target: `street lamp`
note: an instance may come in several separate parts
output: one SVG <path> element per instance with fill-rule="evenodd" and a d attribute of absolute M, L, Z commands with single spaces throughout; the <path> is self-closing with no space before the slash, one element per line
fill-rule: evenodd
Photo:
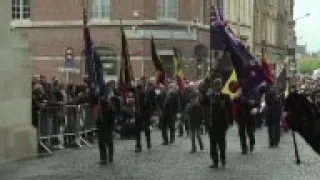
<path fill-rule="evenodd" d="M 289 71 L 291 75 L 292 78 L 296 77 L 297 69 L 296 52 L 296 41 L 297 39 L 294 35 L 294 43 L 291 47 L 287 46 L 287 54 L 289 57 L 288 65 L 290 66 Z M 291 28 L 293 28 L 293 27 L 297 21 L 308 17 L 310 16 L 310 13 L 306 13 L 306 14 L 297 18 L 293 20 L 288 22 L 288 26 Z"/>
<path fill-rule="evenodd" d="M 310 13 L 306 13 L 306 14 L 295 19 L 294 21 L 296 21 L 310 16 Z"/>

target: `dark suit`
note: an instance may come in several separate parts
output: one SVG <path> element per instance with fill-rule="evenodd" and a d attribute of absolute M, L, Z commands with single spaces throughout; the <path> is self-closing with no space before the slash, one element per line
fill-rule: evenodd
<path fill-rule="evenodd" d="M 196 147 L 195 139 L 197 138 L 198 142 L 199 142 L 200 150 L 203 150 L 203 143 L 202 141 L 200 128 L 202 119 L 203 119 L 203 114 L 201 105 L 197 103 L 192 103 L 188 109 L 187 109 L 188 111 L 190 122 L 191 138 L 192 147 L 191 152 L 195 152 L 197 148 Z"/>
<path fill-rule="evenodd" d="M 208 104 L 209 102 L 209 106 L 211 111 L 211 115 L 209 123 L 209 127 L 210 147 L 210 154 L 212 159 L 215 166 L 217 166 L 219 161 L 218 150 L 219 148 L 220 154 L 220 159 L 224 165 L 226 157 L 226 132 L 228 128 L 228 123 L 232 117 L 230 113 L 232 107 L 230 97 L 225 94 L 219 93 L 217 94 L 212 95 L 204 100 L 208 101 L 203 104 Z M 211 102 L 211 107 L 210 105 Z"/>
<path fill-rule="evenodd" d="M 267 109 L 267 114 L 266 119 L 268 130 L 269 142 L 269 146 L 271 147 L 278 146 L 280 139 L 280 125 L 282 113 L 282 105 L 281 98 L 277 96 L 274 92 L 268 92 L 265 97 Z"/>
<path fill-rule="evenodd" d="M 135 95 L 136 95 L 135 104 L 136 109 L 135 113 L 135 117 L 136 131 L 137 129 L 136 136 L 136 148 L 137 150 L 141 150 L 141 131 L 144 130 L 148 148 L 151 148 L 151 137 L 150 133 L 151 117 L 156 107 L 156 102 L 155 91 L 152 87 L 145 88 L 141 86 L 138 86 Z"/>
<path fill-rule="evenodd" d="M 256 99 L 252 97 L 244 97 L 242 96 L 239 101 L 240 101 L 240 105 L 239 120 L 238 119 L 239 127 L 239 131 L 242 153 L 245 154 L 248 152 L 247 140 L 247 136 L 249 137 L 250 151 L 253 151 L 255 143 L 255 119 L 256 115 L 252 115 L 251 112 L 253 108 L 258 108 L 259 106 L 259 101 Z"/>
<path fill-rule="evenodd" d="M 168 144 L 168 128 L 170 131 L 170 143 L 173 143 L 175 139 L 175 122 L 177 113 L 180 112 L 179 107 L 180 107 L 180 103 L 179 96 L 177 91 L 172 91 L 174 92 L 167 92 L 164 101 L 163 112 L 161 120 L 162 137 L 163 137 L 164 144 Z"/>
<path fill-rule="evenodd" d="M 113 142 L 113 137 L 112 135 L 114 130 L 115 124 L 115 109 L 113 105 L 110 100 L 101 100 L 100 106 L 101 112 L 101 113 L 98 117 L 97 121 L 98 143 L 99 150 L 101 163 L 106 163 L 107 159 L 107 151 L 108 153 L 108 158 L 109 162 L 112 162 L 113 160 L 114 147 Z"/>

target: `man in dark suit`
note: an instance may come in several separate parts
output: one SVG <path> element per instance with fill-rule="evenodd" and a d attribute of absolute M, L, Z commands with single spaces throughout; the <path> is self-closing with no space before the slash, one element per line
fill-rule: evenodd
<path fill-rule="evenodd" d="M 273 87 L 267 92 L 265 98 L 267 110 L 266 113 L 267 114 L 266 119 L 268 130 L 269 141 L 269 145 L 271 148 L 276 147 L 277 147 L 280 141 L 280 125 L 282 113 L 282 101 L 281 97 L 277 93 L 276 87 Z"/>
<path fill-rule="evenodd" d="M 221 93 L 222 83 L 221 79 L 217 78 L 213 83 L 215 91 L 210 89 L 207 94 L 208 97 L 203 100 L 208 101 L 203 104 L 209 104 L 210 110 L 209 132 L 210 142 L 210 153 L 213 164 L 209 168 L 219 168 L 219 161 L 218 148 L 220 152 L 220 159 L 223 167 L 226 165 L 226 134 L 228 127 L 228 123 L 232 117 L 230 108 L 232 107 L 230 98 L 228 95 Z"/>
<path fill-rule="evenodd" d="M 169 144 L 168 133 L 168 128 L 170 132 L 170 143 L 174 143 L 175 139 L 175 124 L 177 116 L 177 115 L 180 111 L 180 100 L 179 95 L 177 89 L 175 85 L 171 85 L 170 89 L 169 90 L 166 94 L 166 96 L 164 100 L 163 111 L 161 122 L 162 135 L 163 139 L 163 145 L 167 145 Z"/>
<path fill-rule="evenodd" d="M 243 156 L 248 154 L 247 135 L 249 139 L 250 151 L 251 152 L 253 152 L 255 144 L 255 118 L 258 112 L 260 100 L 253 94 L 247 95 L 243 95 L 243 93 L 240 97 L 239 101 L 240 107 L 238 124 L 239 126 L 239 133 L 242 152 Z"/>
<path fill-rule="evenodd" d="M 141 83 L 137 86 L 135 94 L 135 105 L 136 109 L 135 114 L 135 120 L 137 133 L 136 136 L 136 152 L 140 152 L 142 151 L 141 142 L 141 131 L 144 130 L 147 143 L 147 148 L 150 149 L 151 147 L 151 136 L 150 129 L 151 121 L 151 117 L 156 107 L 156 99 L 155 90 L 151 84 L 147 84 L 147 80 L 144 76 L 140 81 Z"/>
<path fill-rule="evenodd" d="M 98 143 L 99 150 L 100 154 L 100 164 L 102 165 L 106 165 L 108 159 L 109 163 L 113 162 L 114 147 L 113 140 L 113 133 L 115 126 L 115 113 L 116 115 L 115 109 L 110 99 L 106 98 L 101 98 L 100 103 L 100 115 L 98 115 L 97 121 Z"/>

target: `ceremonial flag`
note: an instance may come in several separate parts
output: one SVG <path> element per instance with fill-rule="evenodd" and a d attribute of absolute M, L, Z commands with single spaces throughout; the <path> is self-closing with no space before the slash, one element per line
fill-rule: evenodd
<path fill-rule="evenodd" d="M 154 41 L 154 39 L 152 36 L 151 41 L 151 53 L 153 64 L 154 64 L 157 75 L 156 81 L 158 85 L 159 84 L 167 85 L 167 77 L 166 77 L 167 75 L 164 68 L 162 63 L 157 54 Z"/>
<path fill-rule="evenodd" d="M 105 85 L 103 77 L 103 69 L 99 54 L 98 55 L 97 49 L 93 47 L 93 43 L 91 38 L 90 31 L 87 25 L 87 13 L 85 8 L 84 7 L 83 14 L 84 32 L 83 32 L 85 47 L 85 57 L 87 61 L 88 76 L 89 82 L 88 87 L 89 85 L 90 90 L 90 94 L 92 99 L 95 99 L 95 103 L 96 105 L 97 101 L 100 97 L 105 95 Z"/>
<path fill-rule="evenodd" d="M 182 60 L 181 55 L 176 48 L 177 47 L 173 47 L 174 56 L 173 56 L 175 61 L 176 73 L 177 83 L 180 90 L 184 91 L 186 87 L 185 78 L 183 72 L 183 64 Z"/>
<path fill-rule="evenodd" d="M 239 84 L 235 70 L 233 70 L 231 75 L 230 77 L 225 84 L 222 90 L 222 92 L 230 96 L 231 99 L 233 99 L 237 97 L 239 97 L 240 93 L 240 84 Z"/>
<path fill-rule="evenodd" d="M 262 87 L 263 83 L 266 79 L 263 68 L 262 67 L 244 44 L 240 40 L 240 39 L 232 30 L 223 20 L 216 7 L 214 5 L 211 10 L 211 26 L 214 26 L 215 29 L 217 29 L 216 33 L 219 33 L 220 38 L 223 43 L 224 47 L 224 51 L 228 52 L 239 81 L 241 85 L 243 93 L 248 94 L 259 91 L 259 87 Z"/>
<path fill-rule="evenodd" d="M 128 47 L 126 36 L 122 24 L 120 28 L 121 34 L 121 43 L 122 41 L 121 47 L 122 45 L 121 58 L 120 74 L 119 81 L 120 85 L 120 89 L 126 99 L 130 90 L 131 85 L 134 79 L 131 61 L 130 62 L 130 57 Z"/>
<path fill-rule="evenodd" d="M 101 111 L 100 110 L 100 98 L 105 96 L 106 91 L 105 90 L 105 85 L 103 77 L 103 70 L 101 60 L 96 48 L 93 47 L 93 43 L 91 37 L 90 31 L 87 25 L 87 13 L 85 7 L 83 10 L 83 33 L 85 48 L 85 53 L 86 63 L 88 71 L 88 80 L 89 94 L 90 102 L 93 106 L 93 113 L 94 119 L 97 119 Z"/>

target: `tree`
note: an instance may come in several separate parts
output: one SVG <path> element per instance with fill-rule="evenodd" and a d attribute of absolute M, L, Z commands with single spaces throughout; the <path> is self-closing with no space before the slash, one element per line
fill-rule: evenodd
<path fill-rule="evenodd" d="M 312 71 L 313 71 L 320 68 L 320 59 L 311 59 L 309 60 L 299 60 L 298 63 L 298 68 L 299 72 L 304 73 L 312 73 Z"/>

